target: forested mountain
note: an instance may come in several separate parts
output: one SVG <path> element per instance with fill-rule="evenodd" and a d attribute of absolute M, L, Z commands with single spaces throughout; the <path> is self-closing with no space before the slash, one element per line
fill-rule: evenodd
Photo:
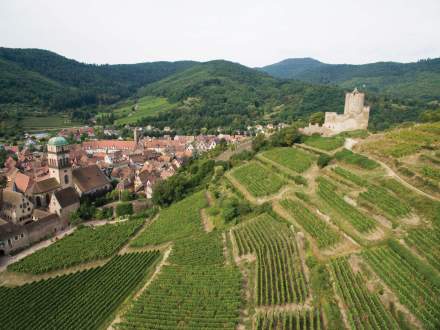
<path fill-rule="evenodd" d="M 306 71 L 314 69 L 319 67 L 328 65 L 312 58 L 290 58 L 284 60 L 258 69 L 269 74 L 274 77 L 286 79 L 290 79 L 295 78 L 299 75 Z"/>
<path fill-rule="evenodd" d="M 403 75 L 414 75 L 417 71 L 426 76 L 437 74 L 438 60 L 426 61 L 415 64 L 419 71 L 409 70 L 406 64 L 374 64 L 366 66 L 343 66 L 345 71 L 339 71 L 328 65 L 309 58 L 284 61 L 273 68 L 272 74 L 285 70 L 298 78 L 313 82 L 275 78 L 264 72 L 235 63 L 220 60 L 203 63 L 187 61 L 173 62 L 157 62 L 126 65 L 100 65 L 84 64 L 45 50 L 0 48 L 0 137 L 6 140 L 18 137 L 24 129 L 56 116 L 63 122 L 71 120 L 77 124 L 90 122 L 99 111 L 101 118 L 108 118 L 102 124 L 116 123 L 112 114 L 116 104 L 129 104 L 142 96 L 166 97 L 160 101 L 166 105 L 167 111 L 152 112 L 144 116 L 137 114 L 131 122 L 139 125 L 150 124 L 159 127 L 171 126 L 179 132 L 197 133 L 205 129 L 214 133 L 218 127 L 232 131 L 259 123 L 290 122 L 301 118 L 306 120 L 314 112 L 343 111 L 344 93 L 355 85 L 368 92 L 367 97 L 372 109 L 370 127 L 379 130 L 400 122 L 418 120 L 422 111 L 439 109 L 439 102 L 432 102 L 430 97 L 409 98 L 401 95 L 397 97 L 389 93 L 374 93 L 370 85 L 354 84 L 355 78 L 348 80 L 353 74 L 353 68 L 357 68 L 356 77 L 367 77 L 369 73 L 384 76 L 391 72 L 386 81 L 399 80 L 401 87 L 404 83 Z M 420 94 L 427 88 L 432 95 L 440 96 L 440 91 L 428 87 L 436 84 L 436 80 L 428 80 L 421 88 L 408 84 L 408 89 L 413 88 Z M 328 79 L 319 79 L 319 72 L 327 72 Z M 340 86 L 329 85 L 334 79 Z M 52 127 L 60 128 L 56 121 Z M 24 127 L 23 122 L 27 120 L 28 125 Z"/>
<path fill-rule="evenodd" d="M 140 96 L 150 95 L 167 97 L 171 102 L 180 102 L 178 110 L 162 113 L 154 118 L 149 118 L 139 123 L 151 123 L 160 127 L 171 126 L 185 131 L 206 128 L 210 130 L 215 130 L 219 127 L 225 127 L 233 129 L 243 129 L 248 125 L 258 122 L 289 121 L 299 117 L 306 117 L 316 111 L 332 111 L 341 110 L 343 106 L 343 91 L 336 87 L 313 85 L 297 81 L 284 81 L 276 79 L 266 74 L 239 64 L 220 60 L 198 64 L 186 70 L 149 85 L 139 91 Z"/>
<path fill-rule="evenodd" d="M 45 50 L 35 49 L 20 49 L 0 48 L 0 104 L 18 103 L 38 106 L 57 111 L 85 106 L 93 106 L 99 104 L 109 104 L 131 95 L 140 87 L 192 66 L 195 63 L 188 61 L 143 63 L 127 65 L 100 65 L 84 64 Z"/>
<path fill-rule="evenodd" d="M 336 64 L 327 64 L 311 59 L 288 59 L 259 69 L 270 74 L 274 77 L 296 79 L 312 83 L 327 84 L 335 84 L 345 88 L 351 89 L 355 87 L 361 87 L 367 91 L 389 95 L 395 97 L 404 97 L 422 100 L 440 100 L 440 58 L 408 63 L 382 62 L 360 65 Z"/>
<path fill-rule="evenodd" d="M 111 103 L 131 95 L 140 87 L 147 84 L 161 79 L 180 70 L 188 68 L 195 63 L 189 61 L 173 62 L 162 62 L 114 65 L 102 65 L 84 64 L 45 50 L 35 49 L 20 49 L 0 48 L 0 87 L 2 91 L 0 98 L 0 104 L 15 102 L 22 103 L 31 102 L 57 110 L 104 103 Z"/>
<path fill-rule="evenodd" d="M 302 118 L 307 120 L 311 113 L 328 111 L 343 112 L 344 90 L 339 87 L 306 83 L 295 80 L 282 80 L 273 78 L 266 74 L 235 63 L 224 61 L 212 61 L 205 63 L 197 64 L 188 69 L 149 85 L 139 91 L 140 96 L 150 95 L 166 97 L 172 102 L 177 102 L 181 105 L 175 110 L 161 113 L 156 116 L 139 121 L 139 124 L 153 124 L 159 127 L 170 126 L 185 132 L 206 128 L 213 132 L 219 127 L 235 129 L 242 129 L 250 124 L 281 121 L 286 122 Z M 372 129 L 384 129 L 395 123 L 418 120 L 420 113 L 426 109 L 426 105 L 418 101 L 409 101 L 373 94 L 367 94 L 368 101 L 372 109 L 370 123 Z"/>

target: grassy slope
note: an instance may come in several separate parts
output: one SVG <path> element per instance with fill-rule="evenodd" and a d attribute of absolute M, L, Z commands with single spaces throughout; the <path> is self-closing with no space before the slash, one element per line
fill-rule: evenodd
<path fill-rule="evenodd" d="M 176 105 L 167 101 L 167 99 L 162 97 L 147 96 L 139 99 L 137 103 L 131 103 L 126 104 L 123 106 L 114 110 L 114 113 L 118 119 L 114 122 L 118 125 L 122 125 L 136 123 L 140 119 L 154 115 L 155 115 L 161 112 L 170 110 L 174 109 Z M 132 110 L 135 104 L 137 104 L 137 110 L 135 111 Z"/>

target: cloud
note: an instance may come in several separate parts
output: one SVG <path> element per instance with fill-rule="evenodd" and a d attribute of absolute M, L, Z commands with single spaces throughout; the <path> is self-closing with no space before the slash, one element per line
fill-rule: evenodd
<path fill-rule="evenodd" d="M 149 1 L 131 0 L 122 1 L 110 0 L 90 0 L 62 1 L 40 0 L 0 1 L 0 45 L 7 47 L 36 48 L 48 49 L 77 60 L 90 63 L 131 63 L 147 61 L 192 59 L 204 61 L 221 58 L 239 62 L 249 66 L 261 66 L 289 57 L 314 57 L 328 63 L 364 63 L 383 60 L 412 61 L 423 58 L 440 56 L 440 0 L 370 0 L 366 2 L 343 0 L 330 1 L 326 0 L 301 1 L 295 0 L 234 0 L 211 1 L 193 0 L 180 1 L 176 0 Z"/>

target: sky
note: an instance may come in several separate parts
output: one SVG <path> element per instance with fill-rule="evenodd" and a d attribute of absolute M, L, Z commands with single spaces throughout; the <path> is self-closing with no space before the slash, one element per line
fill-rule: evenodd
<path fill-rule="evenodd" d="M 47 49 L 82 62 L 102 64 L 131 63 L 158 61 L 192 60 L 205 61 L 216 59 L 226 59 L 252 67 L 268 65 L 286 58 L 312 57 L 327 63 L 345 63 L 358 64 L 382 61 L 412 62 L 420 59 L 440 57 L 440 0 L 270 0 L 83 0 L 0 0 L 0 46 L 18 48 L 36 48 Z"/>

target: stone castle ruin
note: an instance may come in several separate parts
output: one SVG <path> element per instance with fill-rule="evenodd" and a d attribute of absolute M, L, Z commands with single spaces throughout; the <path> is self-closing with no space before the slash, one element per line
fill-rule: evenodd
<path fill-rule="evenodd" d="M 360 92 L 355 88 L 353 92 L 349 93 L 346 93 L 344 112 L 343 114 L 338 114 L 335 112 L 325 112 L 325 121 L 323 125 L 315 124 L 310 124 L 306 127 L 299 130 L 305 135 L 319 134 L 325 136 L 332 136 L 345 131 L 350 131 L 363 129 L 367 129 L 368 125 L 370 107 L 364 105 L 365 94 Z"/>

